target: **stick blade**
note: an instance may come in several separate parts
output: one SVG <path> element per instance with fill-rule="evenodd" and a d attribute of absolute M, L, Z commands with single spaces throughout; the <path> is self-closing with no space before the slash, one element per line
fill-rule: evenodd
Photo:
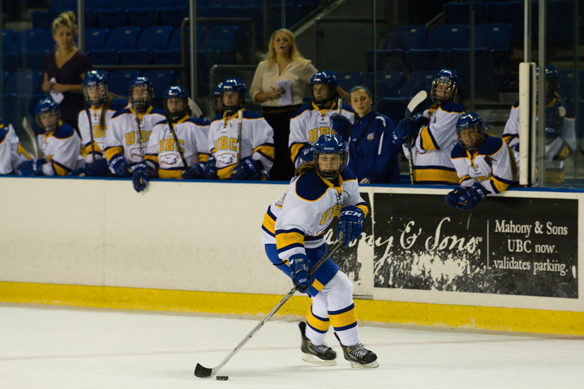
<path fill-rule="evenodd" d="M 409 104 L 407 106 L 406 113 L 406 117 L 408 117 L 415 109 L 415 108 L 427 98 L 427 92 L 424 90 L 422 90 L 416 94 L 411 100 Z"/>
<path fill-rule="evenodd" d="M 213 370 L 202 366 L 202 365 L 198 363 L 194 372 L 194 374 L 196 377 L 203 378 L 207 378 L 212 376 L 213 372 Z"/>

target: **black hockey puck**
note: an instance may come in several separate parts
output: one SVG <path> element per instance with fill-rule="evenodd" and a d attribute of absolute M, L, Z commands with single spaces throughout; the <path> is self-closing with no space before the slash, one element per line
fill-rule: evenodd
<path fill-rule="evenodd" d="M 225 381 L 229 379 L 229 377 L 227 376 L 217 376 L 216 379 L 219 380 Z"/>

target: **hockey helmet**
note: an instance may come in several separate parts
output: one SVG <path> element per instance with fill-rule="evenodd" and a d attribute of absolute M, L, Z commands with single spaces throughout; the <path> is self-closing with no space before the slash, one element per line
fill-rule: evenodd
<path fill-rule="evenodd" d="M 548 104 L 555 97 L 557 92 L 559 88 L 559 73 L 558 69 L 553 65 L 549 64 L 545 66 L 546 94 L 546 99 Z M 536 69 L 536 77 L 539 78 L 539 66 Z"/>
<path fill-rule="evenodd" d="M 316 171 L 324 178 L 331 181 L 337 178 L 345 166 L 347 159 L 347 153 L 345 144 L 339 135 L 335 134 L 326 134 L 321 135 L 314 146 L 314 159 L 316 166 Z M 338 159 L 334 159 L 325 161 L 320 158 L 327 155 L 338 155 Z M 338 166 L 333 165 L 338 163 Z"/>
<path fill-rule="evenodd" d="M 143 113 L 149 108 L 152 103 L 153 96 L 154 92 L 154 88 L 152 83 L 149 78 L 143 76 L 139 76 L 134 80 L 129 89 L 129 98 L 130 102 L 136 111 Z M 141 90 L 138 97 L 134 96 L 134 92 L 138 89 Z"/>
<path fill-rule="evenodd" d="M 464 148 L 470 151 L 474 151 L 481 146 L 485 139 L 484 127 L 482 118 L 477 114 L 471 111 L 470 113 L 461 115 L 458 120 L 456 126 L 457 136 L 459 144 Z M 474 128 L 475 132 L 466 130 L 473 130 Z"/>
<path fill-rule="evenodd" d="M 188 103 L 188 99 L 189 95 L 185 88 L 179 84 L 174 86 L 170 86 L 165 92 L 163 96 L 164 100 L 164 108 L 166 113 L 168 117 L 172 122 L 176 122 L 186 116 L 190 114 Z M 181 108 L 173 112 L 172 113 L 169 104 L 169 99 L 180 99 L 183 103 Z"/>
<path fill-rule="evenodd" d="M 432 83 L 431 94 L 431 98 L 434 103 L 440 105 L 456 99 L 458 92 L 458 85 L 460 80 L 456 70 L 447 68 L 444 68 L 436 74 Z"/>
<path fill-rule="evenodd" d="M 37 123 L 45 132 L 50 132 L 56 130 L 59 126 L 61 120 L 59 108 L 57 103 L 50 97 L 44 97 L 38 101 L 35 110 L 35 115 Z"/>
<path fill-rule="evenodd" d="M 229 106 L 224 103 L 224 111 L 231 115 L 233 114 L 244 106 L 246 102 L 247 87 L 243 80 L 239 78 L 231 78 L 233 79 L 228 79 L 223 82 L 221 88 L 221 96 L 223 101 L 224 97 L 225 92 L 238 92 L 239 98 L 238 104 Z"/>
<path fill-rule="evenodd" d="M 218 114 L 222 113 L 223 109 L 222 95 L 221 97 L 223 82 L 220 82 L 215 88 L 213 91 L 213 107 L 214 109 L 216 114 Z"/>
<path fill-rule="evenodd" d="M 99 107 L 103 105 L 107 101 L 108 93 L 108 89 L 106 84 L 107 78 L 105 73 L 99 70 L 92 70 L 87 73 L 83 81 L 83 90 L 85 98 L 87 102 L 95 107 Z"/>
<path fill-rule="evenodd" d="M 324 108 L 328 103 L 336 98 L 337 94 L 338 81 L 336 76 L 333 72 L 329 70 L 319 71 L 313 75 L 310 82 L 313 102 L 316 106 L 320 108 Z M 314 93 L 314 86 L 317 85 L 327 85 L 329 89 L 329 95 L 328 98 L 316 100 Z"/>

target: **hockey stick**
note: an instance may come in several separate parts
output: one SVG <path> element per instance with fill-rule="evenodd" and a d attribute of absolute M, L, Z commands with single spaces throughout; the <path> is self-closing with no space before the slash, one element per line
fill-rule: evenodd
<path fill-rule="evenodd" d="M 427 97 L 427 93 L 424 89 L 416 94 L 408 104 L 405 113 L 405 119 L 409 118 L 411 114 Z M 413 186 L 415 183 L 413 171 L 413 160 L 411 142 L 411 138 L 409 135 L 407 139 L 408 155 L 408 161 L 411 183 Z"/>
<path fill-rule="evenodd" d="M 84 104 L 85 110 L 88 120 L 89 132 L 90 134 L 92 155 L 93 157 L 93 161 L 95 161 L 95 149 L 93 132 L 94 130 L 91 119 L 88 106 L 87 101 L 84 97 Z M 102 108 L 105 109 L 105 108 L 106 107 Z"/>
<path fill-rule="evenodd" d="M 237 148 L 237 163 L 238 165 L 241 161 L 241 152 L 242 132 L 242 125 L 243 111 L 240 109 L 238 112 L 238 127 Z"/>
<path fill-rule="evenodd" d="M 184 154 L 174 129 L 173 124 L 168 115 L 166 115 L 166 119 L 169 126 L 170 131 L 173 137 L 180 156 L 183 163 L 185 170 L 189 167 L 186 160 L 184 156 Z"/>
<path fill-rule="evenodd" d="M 139 145 L 141 161 L 143 162 L 144 160 L 144 150 L 141 136 L 140 127 L 141 121 L 140 123 L 139 115 L 136 108 L 132 107 L 134 111 L 137 129 L 136 128 L 137 134 L 137 138 Z"/>
<path fill-rule="evenodd" d="M 298 290 L 298 286 L 294 286 L 288 293 L 268 314 L 263 321 L 258 324 L 233 350 L 219 365 L 211 369 L 204 367 L 198 363 L 194 372 L 195 376 L 201 378 L 206 378 L 214 376 L 260 329 L 293 295 Z M 343 245 L 342 232 L 341 232 L 337 241 L 326 255 L 322 257 L 308 273 L 309 277 L 328 259 Z"/>
<path fill-rule="evenodd" d="M 337 114 L 340 115 L 342 114 L 342 98 L 339 98 L 337 104 L 338 102 Z"/>

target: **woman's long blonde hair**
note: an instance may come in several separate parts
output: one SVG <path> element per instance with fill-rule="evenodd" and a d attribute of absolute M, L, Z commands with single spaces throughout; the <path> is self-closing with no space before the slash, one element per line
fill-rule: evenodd
<path fill-rule="evenodd" d="M 297 48 L 294 34 L 290 30 L 282 28 L 276 31 L 272 34 L 268 45 L 268 49 L 267 60 L 269 65 L 275 64 L 276 60 L 276 53 L 274 47 L 275 36 L 279 34 L 285 36 L 290 44 L 291 44 L 290 57 L 293 61 L 303 60 L 304 58 L 300 53 Z"/>

